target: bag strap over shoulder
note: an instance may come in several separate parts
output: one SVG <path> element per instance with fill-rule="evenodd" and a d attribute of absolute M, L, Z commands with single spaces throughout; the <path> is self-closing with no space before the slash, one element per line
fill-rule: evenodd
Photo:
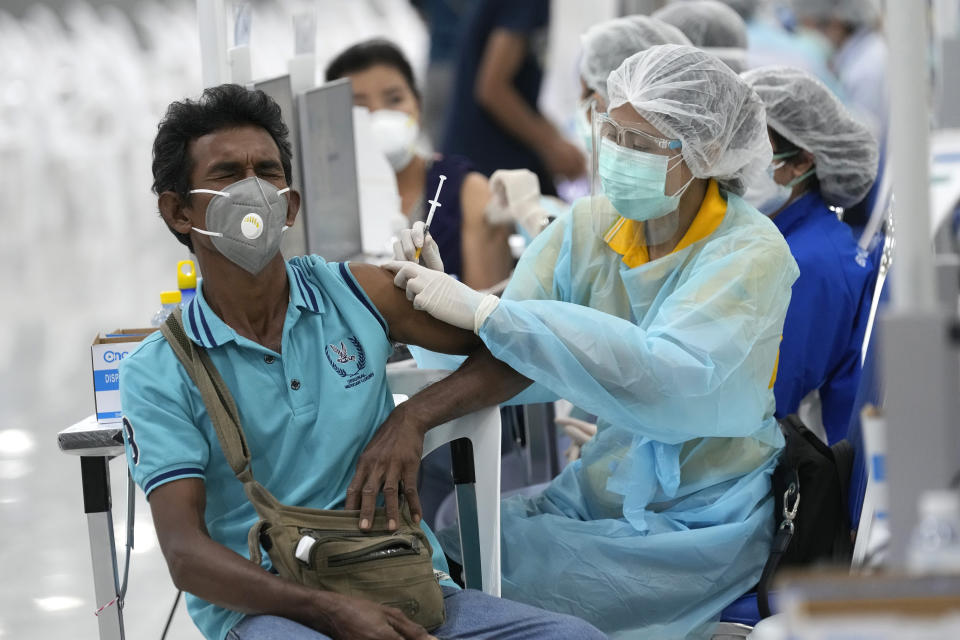
<path fill-rule="evenodd" d="M 181 321 L 181 309 L 171 314 L 160 328 L 162 333 L 192 380 L 199 390 L 227 461 L 237 478 L 245 484 L 253 480 L 249 451 L 241 425 L 236 404 L 226 384 L 204 348 L 196 346 L 186 334 Z"/>

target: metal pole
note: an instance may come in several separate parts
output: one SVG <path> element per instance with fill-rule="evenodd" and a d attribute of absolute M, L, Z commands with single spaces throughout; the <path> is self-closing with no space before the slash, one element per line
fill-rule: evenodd
<path fill-rule="evenodd" d="M 226 34 L 226 23 L 223 0 L 197 0 L 197 15 L 201 56 L 201 72 L 203 88 L 216 86 L 227 81 L 229 71 L 227 57 Z"/>
<path fill-rule="evenodd" d="M 116 600 L 119 589 L 117 564 L 111 506 L 112 506 L 109 477 L 109 457 L 80 457 L 84 510 L 86 514 L 94 580 L 95 601 L 98 612 L 97 617 L 100 640 L 125 640 L 121 607 Z"/>
<path fill-rule="evenodd" d="M 895 567 L 905 565 L 911 532 L 916 524 L 918 501 L 925 491 L 949 487 L 960 462 L 960 433 L 956 428 L 960 382 L 955 324 L 956 306 L 946 314 L 937 298 L 937 278 L 934 267 L 929 196 L 929 146 L 928 137 L 930 105 L 926 55 L 928 43 L 926 3 L 892 0 L 886 2 L 888 31 L 891 108 L 890 156 L 887 170 L 893 173 L 897 242 L 892 270 L 893 306 L 881 318 L 883 376 L 886 392 L 888 485 L 890 534 L 890 564 Z M 950 294 L 956 302 L 956 276 L 948 274 L 945 279 L 955 281 Z"/>
<path fill-rule="evenodd" d="M 896 200 L 895 215 L 897 219 L 897 255 L 893 269 L 897 283 L 892 292 L 893 304 L 896 310 L 929 312 L 937 309 L 932 251 L 929 193 L 929 132 L 930 92 L 927 68 L 928 37 L 926 4 L 896 0 L 887 2 L 887 36 L 889 44 L 889 84 L 891 115 L 890 152 L 887 170 L 891 172 Z"/>

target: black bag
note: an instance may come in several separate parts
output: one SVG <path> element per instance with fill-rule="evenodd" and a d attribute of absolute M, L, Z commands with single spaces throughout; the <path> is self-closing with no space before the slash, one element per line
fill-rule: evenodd
<path fill-rule="evenodd" d="M 807 566 L 815 564 L 849 565 L 853 549 L 847 499 L 853 460 L 853 447 L 844 439 L 829 448 L 795 416 L 791 414 L 779 422 L 787 443 L 772 479 L 775 502 L 776 532 L 771 552 L 757 588 L 759 609 L 762 617 L 771 615 L 768 598 L 770 584 L 779 566 Z"/>

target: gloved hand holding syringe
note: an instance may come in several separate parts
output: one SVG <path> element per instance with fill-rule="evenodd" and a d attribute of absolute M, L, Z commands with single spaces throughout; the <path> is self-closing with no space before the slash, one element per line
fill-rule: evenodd
<path fill-rule="evenodd" d="M 408 261 L 419 262 L 422 254 L 424 266 L 432 270 L 443 271 L 443 264 L 437 244 L 429 235 L 430 226 L 437 208 L 442 206 L 439 200 L 440 193 L 446 176 L 441 174 L 434 199 L 428 201 L 430 207 L 425 223 L 417 221 L 411 229 L 400 233 L 398 238 L 394 242 L 394 259 Z"/>

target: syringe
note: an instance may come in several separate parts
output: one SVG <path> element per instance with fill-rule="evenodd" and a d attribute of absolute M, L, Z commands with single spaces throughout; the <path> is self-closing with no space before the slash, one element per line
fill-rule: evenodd
<path fill-rule="evenodd" d="M 436 209 L 441 206 L 439 199 L 440 192 L 443 184 L 446 179 L 446 175 L 440 175 L 439 178 L 440 179 L 434 199 L 427 201 L 431 206 L 427 217 L 424 232 L 424 242 L 426 242 L 426 237 L 429 232 L 430 226 Z M 417 247 L 415 254 L 415 262 L 419 262 L 422 250 L 422 247 Z"/>

